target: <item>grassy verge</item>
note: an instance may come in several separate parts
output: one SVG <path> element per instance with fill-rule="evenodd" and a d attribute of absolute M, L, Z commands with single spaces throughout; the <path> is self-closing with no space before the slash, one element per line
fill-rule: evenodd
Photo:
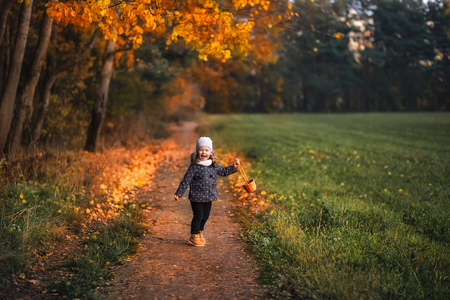
<path fill-rule="evenodd" d="M 0 276 L 3 284 L 7 284 L 11 279 L 9 276 L 13 274 L 20 275 L 31 265 L 34 257 L 44 249 L 48 249 L 51 245 L 62 241 L 65 237 L 66 228 L 70 226 L 75 226 L 76 223 L 80 224 L 81 217 L 73 213 L 75 211 L 66 209 L 70 205 L 67 203 L 78 203 L 79 199 L 70 197 L 72 194 L 67 190 L 61 190 L 54 187 L 46 186 L 42 186 L 32 183 L 20 183 L 22 184 L 12 185 L 8 188 L 7 194 L 3 196 L 0 211 L 0 246 L 1 250 L 0 259 Z"/>
<path fill-rule="evenodd" d="M 1 284 L 5 287 L 9 287 L 18 280 L 25 280 L 33 268 L 33 263 L 56 245 L 64 242 L 67 234 L 79 232 L 87 219 L 85 209 L 91 200 L 84 187 L 83 182 L 89 184 L 100 171 L 100 166 L 91 166 L 87 172 L 80 172 L 76 169 L 85 164 L 85 160 L 80 159 L 80 164 L 73 163 L 74 155 L 68 153 L 64 156 L 40 155 L 28 159 L 25 168 L 23 160 L 14 165 L 7 165 L 4 160 L 0 169 L 3 189 L 0 198 L 0 272 Z"/>
<path fill-rule="evenodd" d="M 137 249 L 137 240 L 144 232 L 142 214 L 145 204 L 141 204 L 135 196 L 138 187 L 149 183 L 149 179 L 156 169 L 161 153 L 159 146 L 142 146 L 129 148 L 114 148 L 95 154 L 80 152 L 49 153 L 45 154 L 40 153 L 22 158 L 14 165 L 9 165 L 3 160 L 0 166 L 2 188 L 0 192 L 0 299 L 16 291 L 18 287 L 31 286 L 40 292 L 61 297 L 75 298 L 79 297 L 86 298 L 93 297 L 92 290 L 112 275 L 108 271 L 109 266 L 119 262 Z M 49 273 L 53 273 L 53 278 L 49 278 Z M 68 254 L 64 258 L 61 254 Z M 54 284 L 47 286 L 47 282 Z"/>
<path fill-rule="evenodd" d="M 247 236 L 264 265 L 263 279 L 275 298 L 293 297 L 351 299 L 357 298 L 372 299 L 442 299 L 450 297 L 450 230 L 449 188 L 450 168 L 450 119 L 448 114 L 405 114 L 296 115 L 239 115 L 211 117 L 211 136 L 217 145 L 237 153 L 241 153 L 253 161 L 251 177 L 255 178 L 261 192 L 273 206 L 259 217 L 258 222 L 247 222 Z"/>
<path fill-rule="evenodd" d="M 58 297 L 77 298 L 82 297 L 83 299 L 96 298 L 92 291 L 102 284 L 113 276 L 109 269 L 110 266 L 120 263 L 124 258 L 135 253 L 138 246 L 138 239 L 142 236 L 145 231 L 142 221 L 142 215 L 140 207 L 127 207 L 119 217 L 86 237 L 82 243 L 82 247 L 76 253 L 59 271 L 65 274 L 61 280 L 49 287 L 50 294 Z"/>

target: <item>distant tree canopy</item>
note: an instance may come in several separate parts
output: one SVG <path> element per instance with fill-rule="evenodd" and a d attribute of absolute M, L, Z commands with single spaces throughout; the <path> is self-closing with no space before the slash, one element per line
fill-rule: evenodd
<path fill-rule="evenodd" d="M 206 95 L 206 109 L 211 112 L 242 111 L 246 112 L 301 111 L 305 112 L 372 111 L 450 111 L 450 76 L 449 56 L 450 34 L 450 2 L 446 0 L 429 1 L 425 4 L 419 0 L 295 0 L 292 9 L 299 17 L 283 32 L 276 62 L 260 67 L 233 62 L 215 68 L 220 71 L 220 80 L 231 84 L 226 88 Z M 217 105 L 218 98 L 223 106 Z"/>

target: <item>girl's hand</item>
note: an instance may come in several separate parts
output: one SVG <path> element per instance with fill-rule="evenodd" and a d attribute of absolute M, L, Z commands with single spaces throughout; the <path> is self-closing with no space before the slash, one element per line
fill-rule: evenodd
<path fill-rule="evenodd" d="M 239 164 L 240 166 L 240 161 L 237 157 L 234 162 L 234 167 L 237 168 L 238 166 Z"/>
<path fill-rule="evenodd" d="M 176 201 L 178 201 L 179 197 L 178 195 L 174 195 L 175 202 Z"/>

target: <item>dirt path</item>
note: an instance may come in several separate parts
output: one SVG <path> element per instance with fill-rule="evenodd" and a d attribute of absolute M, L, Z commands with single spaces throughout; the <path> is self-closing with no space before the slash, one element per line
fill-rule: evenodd
<path fill-rule="evenodd" d="M 110 299 L 269 299 L 267 292 L 257 281 L 258 272 L 255 261 L 245 250 L 246 246 L 240 237 L 239 226 L 229 217 L 233 210 L 233 195 L 226 191 L 226 180 L 220 179 L 218 183 L 220 199 L 214 202 L 210 218 L 205 229 L 205 236 L 208 244 L 204 247 L 194 247 L 187 244 L 192 214 L 189 202 L 185 196 L 177 202 L 173 200 L 174 193 L 189 163 L 189 156 L 198 136 L 194 133 L 195 123 L 187 123 L 183 126 L 175 129 L 171 145 L 167 151 L 178 151 L 180 155 L 175 155 L 165 161 L 153 179 L 150 187 L 141 194 L 142 201 L 148 203 L 152 208 L 146 214 L 150 224 L 150 233 L 142 240 L 138 254 L 127 261 L 115 271 L 116 277 L 107 288 L 101 290 L 98 295 Z"/>

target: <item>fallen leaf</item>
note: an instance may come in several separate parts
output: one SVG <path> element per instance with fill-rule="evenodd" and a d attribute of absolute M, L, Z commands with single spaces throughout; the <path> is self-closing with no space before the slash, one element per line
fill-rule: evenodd
<path fill-rule="evenodd" d="M 36 285 L 40 284 L 40 281 L 38 280 L 28 280 L 29 282 Z"/>

